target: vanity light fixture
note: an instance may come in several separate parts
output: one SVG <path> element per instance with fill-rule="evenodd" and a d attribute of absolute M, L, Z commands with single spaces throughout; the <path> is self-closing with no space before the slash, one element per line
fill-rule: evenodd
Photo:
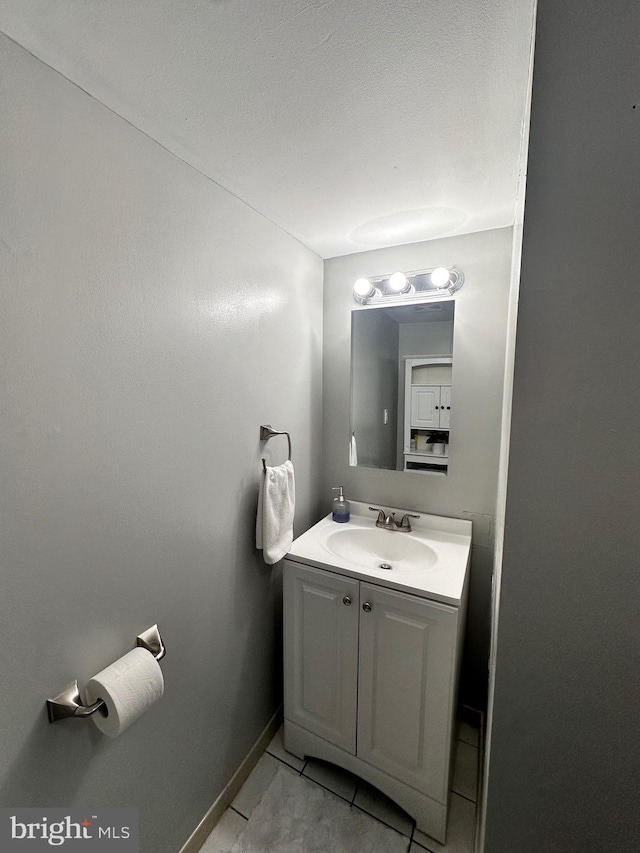
<path fill-rule="evenodd" d="M 431 281 L 434 286 L 439 288 L 445 286 L 449 282 L 450 278 L 450 274 L 449 270 L 445 267 L 438 267 L 431 272 L 430 277 Z"/>
<path fill-rule="evenodd" d="M 373 286 L 367 278 L 361 277 L 356 280 L 354 287 L 354 298 L 359 301 L 369 299 L 375 297 L 377 292 L 379 298 L 382 294 Z"/>
<path fill-rule="evenodd" d="M 398 304 L 408 301 L 423 301 L 427 299 L 453 295 L 464 283 L 463 271 L 453 266 L 407 272 L 397 271 L 388 275 L 367 278 L 361 277 L 356 280 L 353 291 L 353 297 L 356 302 L 362 305 L 377 303 L 390 304 Z"/>
<path fill-rule="evenodd" d="M 414 292 L 414 289 L 412 285 L 408 280 L 406 275 L 401 271 L 396 271 L 389 277 L 388 284 L 389 288 L 395 293 L 405 293 Z"/>
<path fill-rule="evenodd" d="M 430 279 L 433 286 L 439 289 L 447 287 L 451 288 L 455 291 L 461 286 L 464 279 L 462 272 L 454 267 L 450 268 L 444 267 L 438 267 L 430 273 Z"/>

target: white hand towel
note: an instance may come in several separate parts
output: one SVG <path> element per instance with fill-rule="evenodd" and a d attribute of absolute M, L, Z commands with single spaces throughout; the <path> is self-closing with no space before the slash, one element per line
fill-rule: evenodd
<path fill-rule="evenodd" d="M 350 442 L 349 449 L 349 465 L 352 467 L 356 467 L 358 463 L 357 460 L 357 448 L 356 441 L 355 432 L 353 432 Z"/>
<path fill-rule="evenodd" d="M 278 467 L 266 467 L 259 493 L 256 526 L 256 547 L 263 550 L 263 559 L 268 564 L 275 564 L 289 551 L 293 540 L 293 525 L 295 506 L 295 493 L 294 470 L 291 461 L 287 461 Z"/>

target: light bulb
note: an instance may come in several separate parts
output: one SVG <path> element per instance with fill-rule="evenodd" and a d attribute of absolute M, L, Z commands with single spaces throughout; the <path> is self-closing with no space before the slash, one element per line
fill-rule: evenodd
<path fill-rule="evenodd" d="M 449 283 L 451 276 L 449 269 L 445 267 L 438 267 L 431 272 L 430 277 L 432 283 L 435 287 L 440 288 L 445 286 Z"/>
<path fill-rule="evenodd" d="M 361 277 L 356 280 L 353 290 L 355 295 L 361 298 L 365 298 L 373 294 L 374 289 L 368 279 L 363 277 Z"/>
<path fill-rule="evenodd" d="M 401 292 L 407 288 L 407 279 L 404 273 L 400 271 L 396 271 L 389 277 L 388 284 L 390 289 L 398 293 Z"/>

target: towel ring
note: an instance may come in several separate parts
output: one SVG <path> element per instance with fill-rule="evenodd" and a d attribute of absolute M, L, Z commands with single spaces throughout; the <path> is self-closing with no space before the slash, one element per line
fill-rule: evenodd
<path fill-rule="evenodd" d="M 260 440 L 265 441 L 276 435 L 286 435 L 288 442 L 288 461 L 291 461 L 292 451 L 292 447 L 290 433 L 273 429 L 269 424 L 260 426 Z M 263 471 L 266 472 L 266 460 L 262 457 Z"/>

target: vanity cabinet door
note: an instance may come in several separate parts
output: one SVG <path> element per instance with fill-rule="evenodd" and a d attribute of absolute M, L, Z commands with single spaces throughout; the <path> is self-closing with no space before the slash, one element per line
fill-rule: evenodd
<path fill-rule="evenodd" d="M 284 569 L 284 620 L 285 718 L 353 754 L 356 746 L 359 581 L 285 560 Z"/>
<path fill-rule="evenodd" d="M 357 753 L 359 758 L 442 803 L 446 803 L 454 689 L 457 609 L 366 583 L 361 583 L 358 720 Z"/>

